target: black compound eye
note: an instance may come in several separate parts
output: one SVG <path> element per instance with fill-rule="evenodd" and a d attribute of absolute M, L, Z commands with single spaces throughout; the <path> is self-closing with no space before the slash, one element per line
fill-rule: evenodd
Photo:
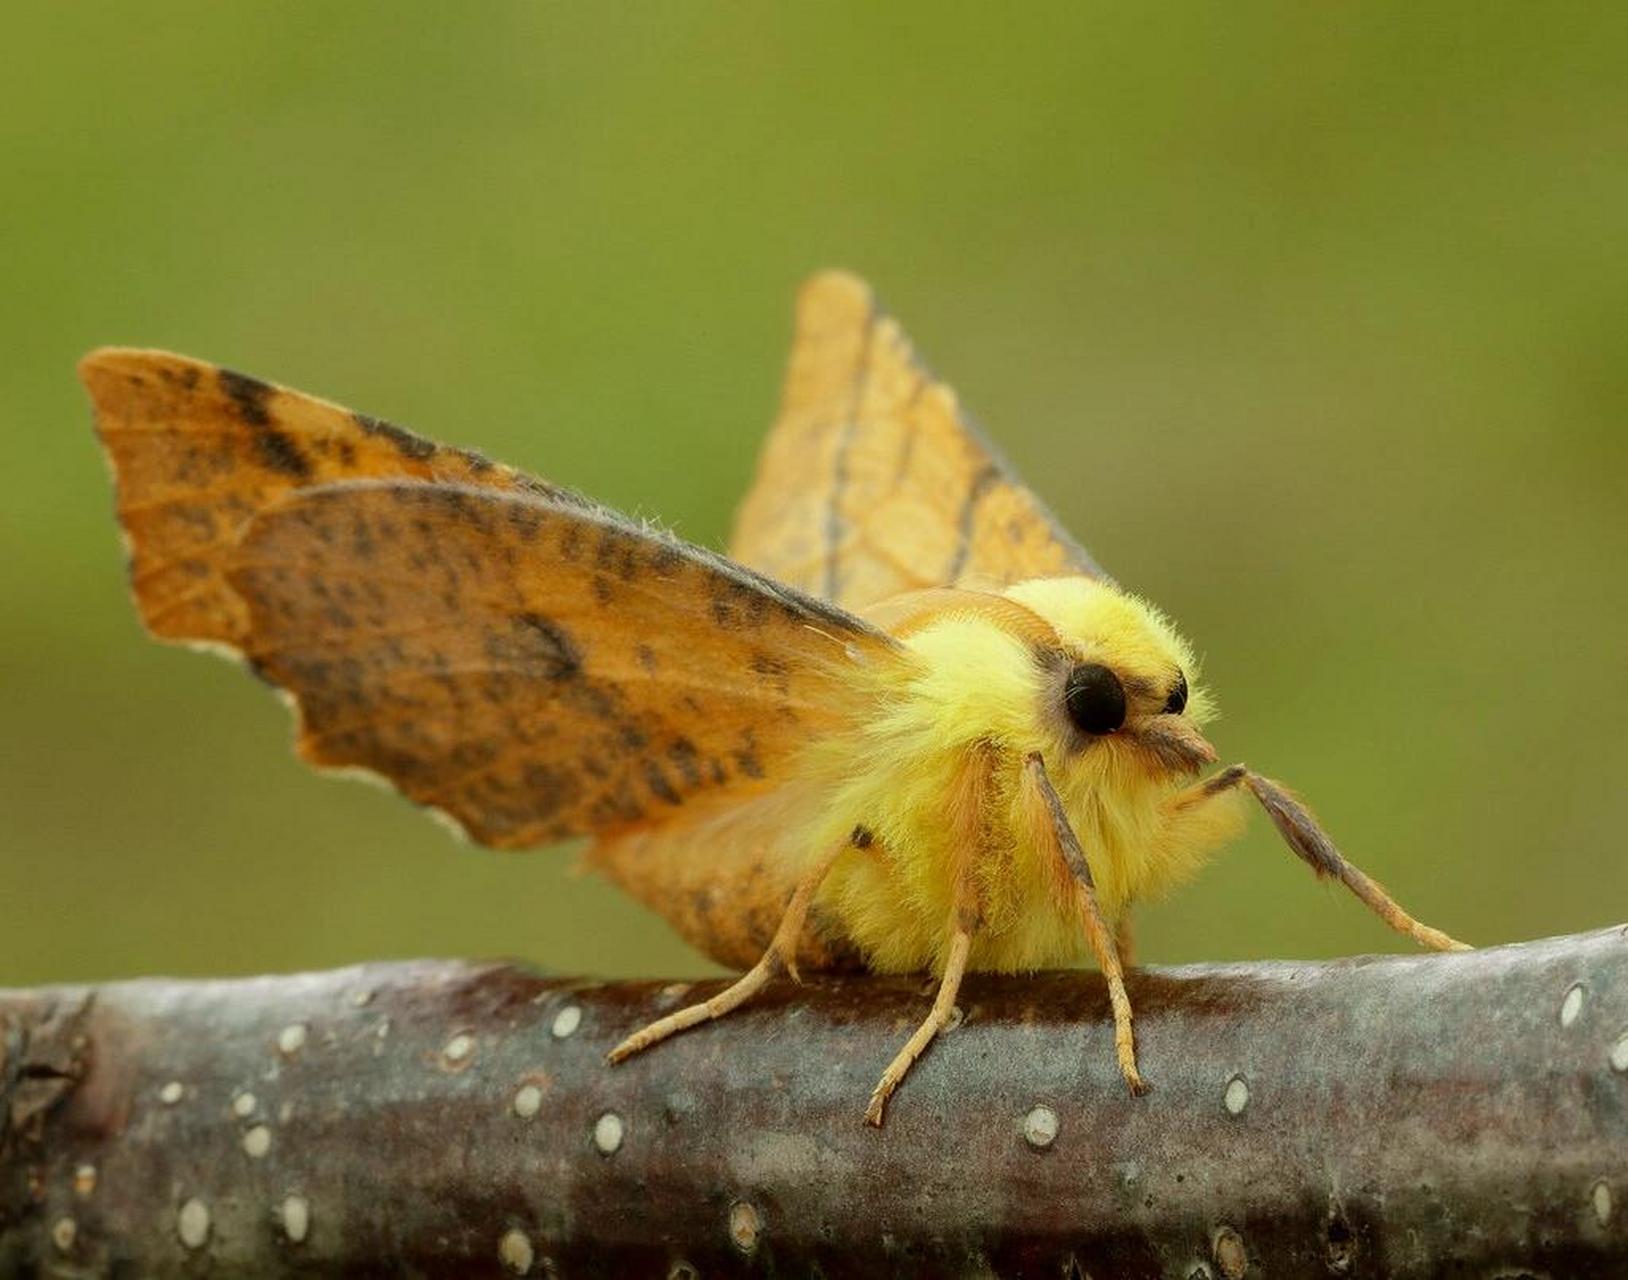
<path fill-rule="evenodd" d="M 1163 713 L 1179 714 L 1184 710 L 1188 700 L 1189 692 L 1188 687 L 1184 673 L 1178 671 L 1176 682 L 1171 691 L 1163 708 Z"/>
<path fill-rule="evenodd" d="M 1099 664 L 1082 664 L 1072 669 L 1065 687 L 1065 702 L 1067 711 L 1074 724 L 1085 733 L 1095 735 L 1111 734 L 1122 727 L 1126 713 L 1126 699 L 1122 684 L 1112 670 Z"/>

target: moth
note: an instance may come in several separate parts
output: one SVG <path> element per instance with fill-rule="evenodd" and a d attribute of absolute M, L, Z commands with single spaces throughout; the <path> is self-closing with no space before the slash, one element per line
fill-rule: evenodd
<path fill-rule="evenodd" d="M 318 767 L 370 770 L 486 846 L 508 849 L 588 837 L 588 860 L 712 958 L 746 972 L 724 991 L 631 1034 L 609 1056 L 614 1063 L 745 1003 L 780 973 L 847 968 L 937 975 L 932 1009 L 882 1074 L 864 1115 L 879 1126 L 890 1095 L 949 1018 L 967 970 L 1024 971 L 1094 959 L 1110 990 L 1117 1064 L 1132 1093 L 1143 1091 L 1124 976 L 1132 906 L 1188 877 L 1240 827 L 1250 794 L 1314 873 L 1341 881 L 1389 925 L 1432 949 L 1463 946 L 1416 920 L 1338 851 L 1300 800 L 1243 764 L 1205 774 L 1217 756 L 1201 730 L 1215 710 L 1191 649 L 1156 608 L 1118 586 L 1017 478 L 858 278 L 833 271 L 801 288 L 784 398 L 724 557 L 617 514 L 569 490 L 359 413 L 209 364 L 162 352 L 101 348 L 79 366 L 114 475 L 137 609 L 154 637 L 227 650 L 292 698 L 301 757 Z"/>

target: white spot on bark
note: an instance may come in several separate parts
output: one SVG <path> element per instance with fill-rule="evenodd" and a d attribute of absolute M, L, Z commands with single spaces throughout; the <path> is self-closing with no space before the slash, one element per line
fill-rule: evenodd
<path fill-rule="evenodd" d="M 246 1154 L 255 1159 L 263 1158 L 269 1151 L 272 1143 L 271 1129 L 264 1125 L 256 1125 L 245 1132 L 242 1139 L 242 1147 Z"/>
<path fill-rule="evenodd" d="M 279 1051 L 285 1055 L 291 1056 L 296 1054 L 305 1046 L 307 1039 L 307 1027 L 301 1023 L 294 1023 L 282 1029 L 278 1037 L 277 1044 Z"/>
<path fill-rule="evenodd" d="M 71 1252 L 77 1236 L 77 1226 L 74 1219 L 66 1215 L 57 1219 L 53 1224 L 51 1230 L 51 1238 L 58 1251 L 64 1254 Z"/>
<path fill-rule="evenodd" d="M 295 1193 L 286 1197 L 278 1209 L 285 1237 L 292 1243 L 302 1243 L 308 1235 L 310 1222 L 310 1206 L 306 1198 Z"/>
<path fill-rule="evenodd" d="M 1032 1148 L 1039 1149 L 1048 1148 L 1055 1140 L 1058 1134 L 1060 1125 L 1059 1118 L 1053 1109 L 1044 1105 L 1036 1105 L 1025 1116 L 1023 1124 L 1023 1132 L 1025 1139 Z"/>
<path fill-rule="evenodd" d="M 581 1022 L 582 1013 L 580 1007 L 575 1005 L 568 1005 L 559 1011 L 553 1021 L 551 1029 L 553 1036 L 561 1039 L 569 1037 L 577 1030 Z"/>
<path fill-rule="evenodd" d="M 470 1034 L 460 1032 L 456 1034 L 447 1042 L 442 1051 L 444 1059 L 450 1063 L 461 1063 L 469 1059 L 475 1048 L 475 1040 Z"/>
<path fill-rule="evenodd" d="M 524 1275 L 530 1271 L 534 1260 L 534 1253 L 532 1245 L 527 1235 L 516 1227 L 505 1233 L 499 1243 L 499 1257 L 505 1268 L 513 1274 Z"/>
<path fill-rule="evenodd" d="M 182 1203 L 177 1216 L 177 1232 L 182 1243 L 189 1249 L 197 1249 L 203 1246 L 208 1239 L 211 1227 L 210 1210 L 201 1199 L 194 1197 Z"/>
<path fill-rule="evenodd" d="M 1609 1185 L 1603 1180 L 1595 1183 L 1591 1192 L 1591 1200 L 1594 1213 L 1601 1227 L 1607 1225 L 1610 1219 L 1613 1205 Z"/>
<path fill-rule="evenodd" d="M 250 1092 L 244 1092 L 237 1095 L 232 1101 L 232 1111 L 238 1118 L 247 1118 L 253 1115 L 258 1105 L 255 1095 Z"/>
<path fill-rule="evenodd" d="M 540 1109 L 542 1098 L 542 1091 L 538 1086 L 530 1084 L 521 1087 L 513 1097 L 513 1113 L 522 1118 L 530 1118 L 536 1115 Z"/>
<path fill-rule="evenodd" d="M 1250 1098 L 1250 1092 L 1246 1079 L 1240 1074 L 1231 1077 L 1225 1086 L 1223 1100 L 1226 1111 L 1232 1116 L 1241 1115 L 1248 1105 Z"/>
<path fill-rule="evenodd" d="M 160 1101 L 166 1105 L 172 1106 L 180 1102 L 184 1095 L 184 1086 L 178 1080 L 171 1080 L 162 1086 L 158 1094 Z"/>
<path fill-rule="evenodd" d="M 1565 992 L 1559 1011 L 1559 1022 L 1564 1029 L 1574 1024 L 1582 1011 L 1584 1000 L 1584 989 L 1581 983 L 1575 983 Z"/>
<path fill-rule="evenodd" d="M 599 1117 L 595 1123 L 593 1131 L 593 1139 L 596 1147 L 602 1154 L 609 1155 L 614 1154 L 622 1144 L 625 1132 L 625 1127 L 621 1117 L 614 1112 L 606 1112 Z"/>
<path fill-rule="evenodd" d="M 97 1168 L 93 1164 L 85 1163 L 76 1167 L 73 1179 L 73 1191 L 79 1198 L 87 1198 L 94 1192 L 98 1178 Z"/>
<path fill-rule="evenodd" d="M 753 1205 L 745 1201 L 734 1201 L 729 1210 L 729 1232 L 731 1240 L 737 1249 L 747 1255 L 753 1254 L 757 1248 L 762 1227 L 760 1215 Z"/>
<path fill-rule="evenodd" d="M 358 1008 L 362 1008 L 368 1005 L 372 1000 L 374 995 L 373 991 L 366 989 L 360 989 L 353 993 L 350 1001 L 353 1007 Z"/>
<path fill-rule="evenodd" d="M 1609 1061 L 1613 1069 L 1619 1072 L 1628 1072 L 1628 1031 L 1624 1031 L 1617 1039 L 1612 1046 L 1609 1053 Z"/>

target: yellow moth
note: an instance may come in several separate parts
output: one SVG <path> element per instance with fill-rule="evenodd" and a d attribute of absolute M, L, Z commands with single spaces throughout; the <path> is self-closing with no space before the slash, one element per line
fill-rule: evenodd
<path fill-rule="evenodd" d="M 319 766 L 370 769 L 488 846 L 508 848 L 588 836 L 590 863 L 663 915 L 697 948 L 747 973 L 725 992 L 636 1032 L 611 1053 L 613 1062 L 742 1004 L 781 971 L 854 967 L 939 975 L 933 1008 L 881 1077 L 865 1116 L 878 1125 L 891 1092 L 948 1019 L 965 970 L 1018 971 L 1094 959 L 1109 983 L 1119 1067 L 1133 1092 L 1142 1088 L 1122 970 L 1131 905 L 1188 876 L 1241 825 L 1243 794 L 1252 793 L 1314 872 L 1339 879 L 1392 926 L 1434 949 L 1462 945 L 1413 919 L 1346 859 L 1284 788 L 1240 765 L 1202 776 L 1216 756 L 1200 730 L 1213 709 L 1189 648 L 1158 611 L 1115 585 L 983 440 L 859 279 L 826 272 L 803 286 L 784 401 L 724 559 L 466 450 L 437 446 L 393 425 L 202 362 L 158 352 L 99 349 L 80 364 L 115 478 L 138 608 L 155 637 L 226 648 L 294 699 L 301 756 Z"/>

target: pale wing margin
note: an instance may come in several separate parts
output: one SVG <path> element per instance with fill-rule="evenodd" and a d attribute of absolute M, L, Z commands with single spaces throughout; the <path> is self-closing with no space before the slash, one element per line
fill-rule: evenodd
<path fill-rule="evenodd" d="M 864 282 L 845 272 L 824 272 L 809 279 L 798 296 L 792 352 L 779 414 L 764 447 L 755 484 L 741 507 L 729 551 L 742 562 L 856 611 L 899 593 L 943 586 L 998 589 L 1029 578 L 1078 575 L 1107 579 L 1097 562 L 1068 534 L 964 413 L 954 393 L 919 361 L 907 337 Z"/>
<path fill-rule="evenodd" d="M 600 510 L 529 495 L 434 483 L 352 482 L 291 492 L 252 522 L 227 576 L 251 615 L 245 650 L 258 673 L 292 693 L 299 706 L 301 755 L 320 766 L 359 766 L 382 774 L 413 800 L 443 810 L 485 845 L 513 847 L 584 834 L 615 834 L 697 815 L 710 798 L 735 800 L 777 784 L 803 744 L 862 715 L 863 668 L 896 658 L 896 642 L 842 610 L 783 587 L 706 551 Z"/>

